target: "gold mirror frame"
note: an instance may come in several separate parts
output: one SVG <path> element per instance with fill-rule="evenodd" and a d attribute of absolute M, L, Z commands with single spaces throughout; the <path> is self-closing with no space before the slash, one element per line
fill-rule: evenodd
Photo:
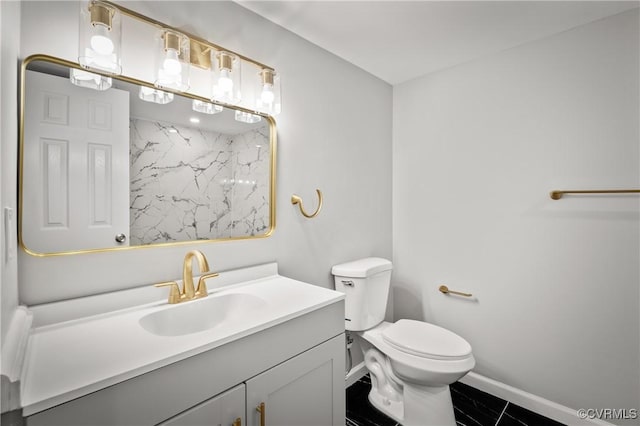
<path fill-rule="evenodd" d="M 167 247 L 229 241 L 245 240 L 266 238 L 273 234 L 276 224 L 276 169 L 277 133 L 275 120 L 272 116 L 238 106 L 232 106 L 218 103 L 209 99 L 186 92 L 178 92 L 163 88 L 163 91 L 191 99 L 220 105 L 229 108 L 260 116 L 266 120 L 269 125 L 270 150 L 269 209 L 270 218 L 268 230 L 263 234 L 252 236 L 246 236 L 212 239 L 193 240 L 120 247 L 114 247 L 43 253 L 34 251 L 28 248 L 24 243 L 22 235 L 23 217 L 23 203 L 24 147 L 24 126 L 26 82 L 26 73 L 29 63 L 36 61 L 43 61 L 70 68 L 84 70 L 78 63 L 43 54 L 36 54 L 28 57 L 22 62 L 20 77 L 19 120 L 18 188 L 18 237 L 19 245 L 24 252 L 34 257 L 46 257 L 131 250 L 161 247 Z M 155 89 L 152 83 L 123 75 L 114 76 L 90 70 L 94 73 L 126 82 Z"/>

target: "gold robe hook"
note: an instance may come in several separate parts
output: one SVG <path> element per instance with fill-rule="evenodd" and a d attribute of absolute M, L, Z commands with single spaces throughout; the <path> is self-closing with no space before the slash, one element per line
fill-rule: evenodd
<path fill-rule="evenodd" d="M 306 212 L 304 208 L 302 203 L 302 199 L 298 196 L 294 194 L 291 198 L 291 202 L 293 205 L 298 204 L 301 212 L 304 217 L 308 218 L 312 218 L 316 217 L 319 213 L 322 207 L 323 203 L 323 197 L 322 192 L 318 189 L 316 189 L 319 201 L 316 211 L 310 214 Z"/>

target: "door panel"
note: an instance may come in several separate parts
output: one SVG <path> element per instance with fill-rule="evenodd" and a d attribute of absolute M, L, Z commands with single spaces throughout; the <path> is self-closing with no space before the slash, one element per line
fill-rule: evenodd
<path fill-rule="evenodd" d="M 48 228 L 66 228 L 68 225 L 68 203 L 69 191 L 67 175 L 68 165 L 68 141 L 64 140 L 46 139 L 42 139 L 42 147 L 43 159 L 42 159 L 44 179 L 42 183 L 43 187 L 42 195 L 43 195 L 42 203 L 44 220 L 43 221 L 43 227 Z"/>
<path fill-rule="evenodd" d="M 24 137 L 25 146 L 39 146 L 40 150 L 24 149 L 23 223 L 38 224 L 21 229 L 26 248 L 39 252 L 73 251 L 89 247 L 104 248 L 128 245 L 115 242 L 115 234 L 129 234 L 129 92 L 111 88 L 103 92 L 75 86 L 66 78 L 27 70 Z"/>

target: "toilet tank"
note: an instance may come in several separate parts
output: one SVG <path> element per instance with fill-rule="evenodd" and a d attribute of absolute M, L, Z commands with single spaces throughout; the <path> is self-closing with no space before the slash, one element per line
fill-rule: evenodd
<path fill-rule="evenodd" d="M 388 297 L 392 264 L 389 260 L 385 259 L 372 257 L 353 261 L 333 266 L 332 271 L 334 278 L 336 290 L 345 294 L 345 329 L 352 331 L 366 330 L 375 326 L 384 320 Z"/>

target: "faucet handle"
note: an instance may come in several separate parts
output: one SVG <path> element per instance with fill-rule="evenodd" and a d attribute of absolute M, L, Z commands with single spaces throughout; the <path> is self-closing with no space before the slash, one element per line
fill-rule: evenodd
<path fill-rule="evenodd" d="M 171 286 L 168 301 L 169 304 L 175 304 L 180 302 L 181 298 L 180 289 L 176 281 L 171 281 L 167 282 L 164 282 L 153 285 L 156 287 L 162 287 Z"/>
<path fill-rule="evenodd" d="M 214 278 L 220 275 L 217 273 L 207 273 L 202 275 L 201 275 L 199 279 L 197 288 L 195 293 L 197 298 L 198 297 L 205 297 L 208 295 L 208 291 L 206 285 L 205 280 L 209 278 Z"/>

